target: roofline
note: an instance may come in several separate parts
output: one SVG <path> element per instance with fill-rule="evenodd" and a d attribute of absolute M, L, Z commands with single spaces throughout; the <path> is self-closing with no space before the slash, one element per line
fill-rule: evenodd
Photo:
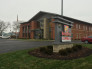
<path fill-rule="evenodd" d="M 67 19 L 68 17 L 69 19 L 67 20 L 71 21 L 72 20 L 76 21 L 81 22 L 88 24 L 92 24 L 92 23 L 91 23 L 84 21 L 77 19 L 66 16 L 62 15 L 64 16 L 54 13 L 52 13 L 41 11 L 39 12 L 50 14 L 59 16 L 64 17 Z M 71 20 L 69 20 L 70 18 Z"/>
<path fill-rule="evenodd" d="M 84 21 L 77 19 L 71 17 L 63 16 L 64 17 L 67 19 L 67 18 L 75 21 L 80 22 L 87 24 L 92 24 L 92 23 Z"/>
<path fill-rule="evenodd" d="M 20 23 L 20 24 L 24 24 L 29 22 L 22 22 L 24 23 Z"/>
<path fill-rule="evenodd" d="M 92 23 L 87 22 L 77 19 L 65 16 L 60 15 L 55 13 L 46 12 L 42 11 L 40 11 L 35 15 L 31 18 L 31 19 L 26 22 L 20 23 L 23 24 L 33 21 L 36 16 L 41 13 L 46 14 L 50 14 L 56 16 L 54 15 L 58 16 L 62 16 L 61 17 L 68 20 L 72 22 L 74 21 L 81 22 L 87 24 L 91 24 L 92 26 Z"/>

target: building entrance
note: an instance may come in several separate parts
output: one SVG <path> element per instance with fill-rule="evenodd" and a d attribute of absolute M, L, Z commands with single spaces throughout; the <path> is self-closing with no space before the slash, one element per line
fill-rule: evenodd
<path fill-rule="evenodd" d="M 38 29 L 34 31 L 34 38 L 37 39 L 43 39 L 43 30 L 39 29 Z"/>

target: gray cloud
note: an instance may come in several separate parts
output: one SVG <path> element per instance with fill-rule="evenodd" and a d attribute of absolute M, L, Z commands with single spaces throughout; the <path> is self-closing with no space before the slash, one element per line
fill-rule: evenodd
<path fill-rule="evenodd" d="M 42 10 L 43 11 L 51 12 L 54 13 L 61 14 L 61 0 L 0 0 L 0 19 L 7 21 L 11 21 L 11 22 L 16 20 L 17 14 L 19 15 L 19 19 L 25 21 L 29 20 L 31 17 L 32 17 L 38 12 Z M 70 17 L 77 19 L 79 19 L 84 21 L 91 22 L 92 24 L 92 16 L 91 11 L 92 13 L 92 6 L 91 8 L 92 4 L 92 0 L 64 0 L 64 15 Z"/>

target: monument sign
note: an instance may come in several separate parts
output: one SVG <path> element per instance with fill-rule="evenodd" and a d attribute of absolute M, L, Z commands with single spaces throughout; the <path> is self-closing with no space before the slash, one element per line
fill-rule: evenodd
<path fill-rule="evenodd" d="M 64 32 L 61 31 L 61 41 L 64 42 L 71 42 L 71 32 L 69 32 L 69 26 L 68 25 L 64 25 Z"/>

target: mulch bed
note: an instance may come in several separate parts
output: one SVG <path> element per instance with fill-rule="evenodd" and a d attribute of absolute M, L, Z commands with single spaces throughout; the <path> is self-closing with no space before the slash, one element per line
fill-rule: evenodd
<path fill-rule="evenodd" d="M 44 58 L 52 59 L 63 60 L 69 60 L 76 59 L 88 56 L 92 54 L 92 49 L 91 49 L 84 47 L 82 49 L 76 52 L 74 52 L 66 56 L 62 56 L 58 53 L 53 53 L 52 55 L 48 55 L 41 52 L 40 51 L 39 49 L 36 49 L 28 52 L 29 54 L 37 57 Z"/>

